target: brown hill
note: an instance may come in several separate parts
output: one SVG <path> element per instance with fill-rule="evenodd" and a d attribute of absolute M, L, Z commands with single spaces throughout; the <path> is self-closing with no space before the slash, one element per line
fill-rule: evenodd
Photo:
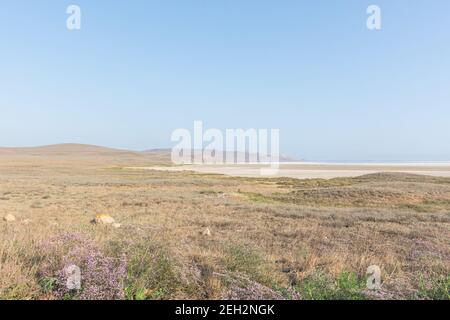
<path fill-rule="evenodd" d="M 117 149 L 92 145 L 80 144 L 57 144 L 37 147 L 26 147 L 20 148 L 0 147 L 0 158 L 13 160 L 17 163 L 28 162 L 41 163 L 49 163 L 54 161 L 63 162 L 82 161 L 86 163 L 105 165 L 110 164 L 144 165 L 154 163 L 166 163 L 170 162 L 170 153 L 152 152 L 147 153 L 135 151 Z"/>
<path fill-rule="evenodd" d="M 92 145 L 80 144 L 73 144 L 69 143 L 67 144 L 59 144 L 43 146 L 33 147 L 11 148 L 8 147 L 4 148 L 5 147 L 0 148 L 0 155 L 18 155 L 16 156 L 25 155 L 48 156 L 55 155 L 53 156 L 61 155 L 59 156 L 70 155 L 93 155 L 97 156 L 108 155 L 106 156 L 115 155 L 138 155 L 141 153 L 130 151 L 110 148 Z"/>

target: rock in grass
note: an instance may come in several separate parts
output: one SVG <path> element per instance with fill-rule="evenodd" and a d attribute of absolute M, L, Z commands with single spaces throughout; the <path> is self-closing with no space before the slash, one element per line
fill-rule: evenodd
<path fill-rule="evenodd" d="M 203 236 L 207 236 L 207 237 L 211 236 L 211 232 L 209 228 L 206 228 L 206 229 L 201 232 L 201 233 Z"/>
<path fill-rule="evenodd" d="M 92 222 L 95 224 L 110 225 L 111 225 L 115 224 L 115 220 L 111 216 L 104 214 L 97 214 L 95 218 Z"/>
<path fill-rule="evenodd" d="M 16 221 L 16 220 L 15 216 L 11 214 L 6 214 L 8 215 L 4 216 L 3 220 L 6 222 L 12 222 Z"/>

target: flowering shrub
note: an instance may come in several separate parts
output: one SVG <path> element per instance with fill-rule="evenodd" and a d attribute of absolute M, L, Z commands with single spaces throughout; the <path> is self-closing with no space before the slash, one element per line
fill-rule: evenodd
<path fill-rule="evenodd" d="M 124 299 L 124 292 L 123 288 L 127 273 L 127 262 L 124 253 L 117 258 L 106 256 L 93 242 L 93 241 L 78 233 L 64 233 L 49 240 L 42 244 L 42 250 L 45 258 L 42 269 L 40 273 L 45 284 L 51 284 L 49 290 L 59 299 L 101 300 L 120 299 Z M 67 271 L 69 267 L 77 266 L 81 272 L 81 286 L 78 290 L 69 285 L 70 280 Z"/>

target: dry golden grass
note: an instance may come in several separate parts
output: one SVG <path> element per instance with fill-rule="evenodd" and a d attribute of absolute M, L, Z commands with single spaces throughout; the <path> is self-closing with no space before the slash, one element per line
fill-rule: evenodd
<path fill-rule="evenodd" d="M 128 254 L 129 277 L 124 285 L 126 298 L 145 299 L 197 298 L 202 299 L 233 298 L 447 298 L 450 272 L 450 179 L 393 174 L 326 180 L 264 179 L 239 178 L 178 172 L 139 171 L 125 168 L 161 163 L 163 157 L 125 155 L 81 156 L 74 159 L 68 155 L 15 155 L 0 156 L 0 215 L 13 214 L 17 220 L 10 223 L 0 221 L 0 299 L 54 299 L 54 293 L 43 284 L 41 243 L 60 234 L 74 232 L 88 236 L 111 256 L 124 251 Z M 383 290 L 376 294 L 361 294 L 367 267 L 375 264 L 382 268 Z M 91 220 L 99 213 L 111 215 L 122 227 L 118 229 L 90 224 Z M 211 236 L 201 234 L 207 227 L 211 230 Z"/>

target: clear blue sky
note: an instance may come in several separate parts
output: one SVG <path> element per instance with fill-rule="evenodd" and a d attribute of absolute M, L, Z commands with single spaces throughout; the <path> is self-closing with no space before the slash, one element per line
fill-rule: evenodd
<path fill-rule="evenodd" d="M 4 0 L 0 5 L 0 146 L 27 146 L 69 142 L 85 143 L 139 150 L 173 145 L 170 140 L 171 131 L 181 127 L 191 128 L 194 120 L 203 120 L 206 127 L 229 128 L 280 128 L 282 153 L 313 160 L 450 160 L 450 0 L 350 0 L 346 1 L 180 0 L 163 1 L 21 0 Z M 82 30 L 70 32 L 66 28 L 66 6 L 77 3 L 82 9 Z M 382 10 L 382 31 L 369 31 L 366 27 L 366 9 L 369 4 L 378 4 Z"/>

